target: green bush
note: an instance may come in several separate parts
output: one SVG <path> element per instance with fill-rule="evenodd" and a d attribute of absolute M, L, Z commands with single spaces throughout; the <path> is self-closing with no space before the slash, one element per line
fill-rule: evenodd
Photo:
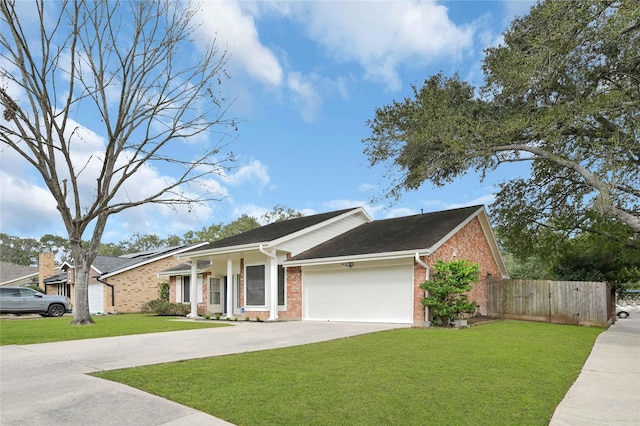
<path fill-rule="evenodd" d="M 462 259 L 457 261 L 445 262 L 439 259 L 434 266 L 435 271 L 430 280 L 423 283 L 419 286 L 428 292 L 428 296 L 422 300 L 423 306 L 428 306 L 436 324 L 440 322 L 443 326 L 448 326 L 452 320 L 462 318 L 467 314 L 474 314 L 477 308 L 477 304 L 468 300 L 466 293 L 472 289 L 471 283 L 478 283 L 480 269 L 479 264 Z"/>
<path fill-rule="evenodd" d="M 143 305 L 142 310 L 143 313 L 154 313 L 160 316 L 186 316 L 190 311 L 190 305 L 178 303 L 171 303 L 165 300 L 157 299 L 146 303 Z"/>
<path fill-rule="evenodd" d="M 160 294 L 158 299 L 169 302 L 170 292 L 170 284 L 166 282 L 161 282 L 163 283 L 159 283 L 159 291 Z"/>

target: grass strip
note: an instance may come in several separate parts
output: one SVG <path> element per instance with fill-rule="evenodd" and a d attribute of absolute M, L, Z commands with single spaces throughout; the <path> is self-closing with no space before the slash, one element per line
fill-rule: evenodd
<path fill-rule="evenodd" d="M 462 330 L 423 329 L 400 329 L 309 345 L 97 373 L 96 376 L 123 383 L 180 403 L 239 425 L 374 425 L 391 424 L 414 425 L 493 425 L 500 424 L 547 425 L 555 409 L 579 373 L 598 335 L 604 329 L 510 321 L 502 321 Z"/>
<path fill-rule="evenodd" d="M 0 320 L 0 345 L 22 345 L 84 339 L 175 331 L 213 327 L 228 326 L 229 324 L 206 321 L 178 321 L 181 317 L 171 317 L 142 314 L 122 314 L 106 316 L 94 316 L 95 325 L 71 326 L 71 318 L 67 316 L 56 318 L 7 318 Z"/>

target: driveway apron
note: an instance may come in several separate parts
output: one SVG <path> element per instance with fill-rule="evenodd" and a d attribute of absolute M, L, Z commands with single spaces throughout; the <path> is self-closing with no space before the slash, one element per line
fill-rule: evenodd
<path fill-rule="evenodd" d="M 137 425 L 141 426 L 170 425 L 224 425 L 228 423 L 193 409 L 124 385 L 89 376 L 92 372 L 238 353 L 300 345 L 409 326 L 390 324 L 291 321 L 293 322 L 259 323 L 239 322 L 227 327 L 40 344 L 0 346 L 0 425 Z"/>

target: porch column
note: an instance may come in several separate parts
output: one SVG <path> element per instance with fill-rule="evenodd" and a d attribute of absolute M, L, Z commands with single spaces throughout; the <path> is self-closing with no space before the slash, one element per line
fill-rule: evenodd
<path fill-rule="evenodd" d="M 227 295 L 226 300 L 227 298 L 226 309 L 227 317 L 233 317 L 233 303 L 234 297 L 232 289 L 233 289 L 233 264 L 230 258 L 227 261 L 227 276 L 225 294 Z"/>
<path fill-rule="evenodd" d="M 191 263 L 191 268 L 190 289 L 191 307 L 191 311 L 189 315 L 186 316 L 189 318 L 198 318 L 197 307 L 197 301 L 198 297 L 197 292 L 197 260 L 192 258 Z"/>
<path fill-rule="evenodd" d="M 262 245 L 259 246 L 259 251 L 268 257 L 269 279 L 270 288 L 269 301 L 270 301 L 269 305 L 270 311 L 269 321 L 274 321 L 278 320 L 277 305 L 277 294 L 278 278 L 277 269 L 278 261 L 275 249 L 269 252 L 264 249 Z"/>

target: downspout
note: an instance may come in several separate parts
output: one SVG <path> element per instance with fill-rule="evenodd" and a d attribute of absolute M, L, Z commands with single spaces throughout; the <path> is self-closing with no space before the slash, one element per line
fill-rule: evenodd
<path fill-rule="evenodd" d="M 112 292 L 111 293 L 111 304 L 113 308 L 114 310 L 115 308 L 115 290 L 114 285 L 108 283 L 102 280 L 101 280 L 99 276 L 95 276 L 96 280 L 101 283 L 111 288 Z"/>
<path fill-rule="evenodd" d="M 415 259 L 416 263 L 424 268 L 425 268 L 425 272 L 426 276 L 425 277 L 425 281 L 429 281 L 430 277 L 430 269 L 428 265 L 420 259 L 420 255 L 417 251 L 415 254 Z M 424 326 L 426 327 L 430 327 L 431 323 L 429 319 L 429 309 L 426 305 L 425 308 L 425 315 Z M 425 298 L 429 296 L 428 291 L 425 290 Z"/>
<path fill-rule="evenodd" d="M 269 321 L 274 321 L 278 320 L 277 307 L 277 288 L 278 284 L 277 265 L 277 257 L 275 254 L 268 252 L 264 250 L 262 245 L 259 246 L 259 251 L 271 259 L 269 263 L 271 290 L 270 295 L 270 314 Z"/>

